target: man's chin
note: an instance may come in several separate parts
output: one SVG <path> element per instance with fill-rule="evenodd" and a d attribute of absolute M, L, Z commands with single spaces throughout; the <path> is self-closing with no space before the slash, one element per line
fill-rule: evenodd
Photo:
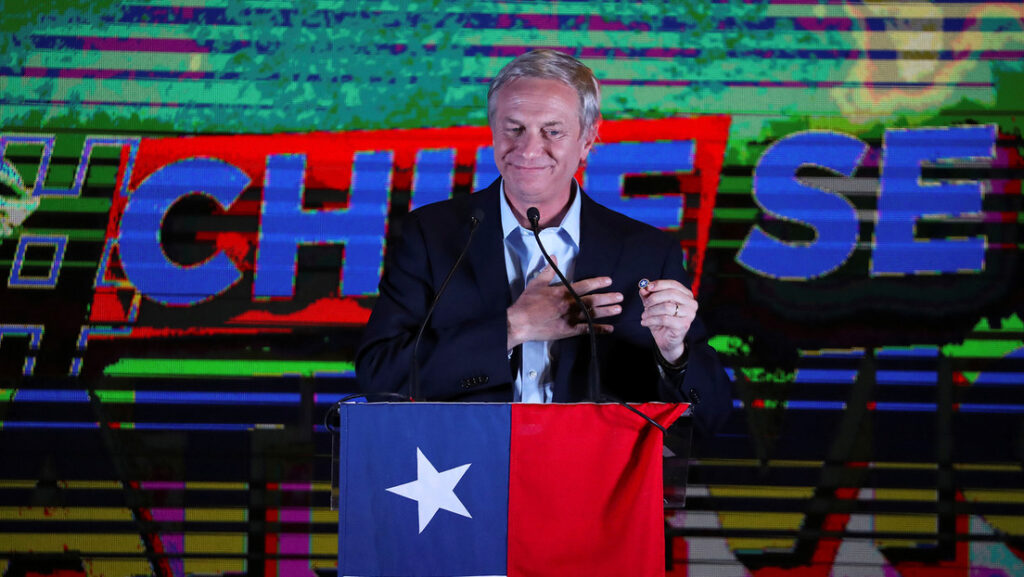
<path fill-rule="evenodd" d="M 540 186 L 528 186 L 521 183 L 512 183 L 506 182 L 506 193 L 513 197 L 525 200 L 529 200 L 536 201 L 542 199 L 550 194 L 548 188 Z"/>
<path fill-rule="evenodd" d="M 533 197 L 542 196 L 556 187 L 549 175 L 545 174 L 543 175 L 539 174 L 533 175 L 516 172 L 516 173 L 505 178 L 505 182 L 506 190 L 510 190 L 524 197 Z"/>

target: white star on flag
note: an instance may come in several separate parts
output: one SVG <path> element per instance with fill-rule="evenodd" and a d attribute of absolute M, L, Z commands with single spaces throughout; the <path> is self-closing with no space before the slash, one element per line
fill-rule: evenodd
<path fill-rule="evenodd" d="M 417 480 L 389 488 L 385 490 L 418 502 L 419 533 L 422 533 L 439 509 L 444 509 L 468 518 L 472 517 L 461 501 L 454 493 L 454 489 L 472 463 L 463 465 L 439 473 L 417 446 Z"/>

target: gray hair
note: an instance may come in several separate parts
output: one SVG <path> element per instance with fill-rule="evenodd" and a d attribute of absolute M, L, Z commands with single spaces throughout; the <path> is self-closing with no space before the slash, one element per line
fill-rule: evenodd
<path fill-rule="evenodd" d="M 502 68 L 489 85 L 487 113 L 489 123 L 493 114 L 495 105 L 493 95 L 504 86 L 520 78 L 539 78 L 556 80 L 562 82 L 575 90 L 579 98 L 580 110 L 580 127 L 582 136 L 591 135 L 600 120 L 600 90 L 598 82 L 591 69 L 575 58 L 560 52 L 548 49 L 537 49 L 525 53 L 517 57 Z"/>

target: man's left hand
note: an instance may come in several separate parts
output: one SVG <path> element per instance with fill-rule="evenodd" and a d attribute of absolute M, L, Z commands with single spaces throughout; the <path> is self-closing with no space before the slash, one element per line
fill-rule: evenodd
<path fill-rule="evenodd" d="M 641 325 L 649 328 L 662 357 L 671 364 L 677 364 L 683 357 L 686 350 L 684 340 L 697 313 L 698 305 L 692 293 L 687 287 L 675 280 L 664 279 L 649 282 L 646 287 L 640 288 L 639 292 L 644 308 L 641 320 Z"/>

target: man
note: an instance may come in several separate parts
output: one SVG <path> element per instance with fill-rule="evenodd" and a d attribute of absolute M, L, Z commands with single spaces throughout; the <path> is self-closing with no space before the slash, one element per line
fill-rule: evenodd
<path fill-rule="evenodd" d="M 570 56 L 549 50 L 534 50 L 511 61 L 493 80 L 488 91 L 488 118 L 493 136 L 495 161 L 502 177 L 480 192 L 423 207 L 407 216 L 400 240 L 391 248 L 378 299 L 356 360 L 358 381 L 365 392 L 407 392 L 414 338 L 447 273 L 470 237 L 471 215 L 483 216 L 470 249 L 438 304 L 422 339 L 417 361 L 426 400 L 475 401 L 572 402 L 585 400 L 590 352 L 583 315 L 540 254 L 526 214 L 530 207 L 539 209 L 542 241 L 594 317 L 604 392 L 626 401 L 659 400 L 692 402 L 697 423 L 702 429 L 716 430 L 731 409 L 728 380 L 697 316 L 697 304 L 689 287 L 679 243 L 666 233 L 603 207 L 585 195 L 573 178 L 594 144 L 600 119 L 598 83 L 589 68 Z"/>

